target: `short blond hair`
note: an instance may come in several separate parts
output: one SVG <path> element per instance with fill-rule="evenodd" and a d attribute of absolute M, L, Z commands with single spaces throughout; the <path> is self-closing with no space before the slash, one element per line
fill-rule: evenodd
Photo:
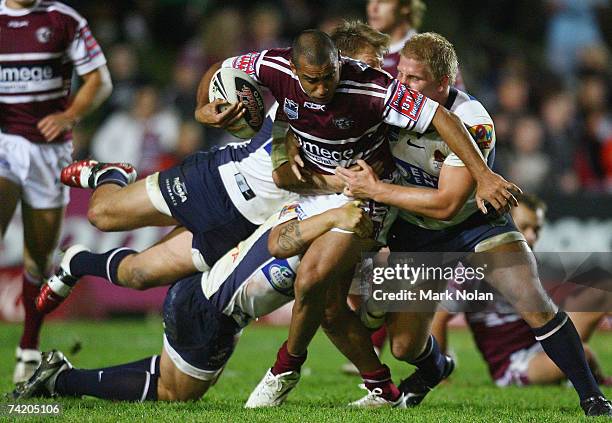
<path fill-rule="evenodd" d="M 458 59 L 453 45 L 445 38 L 439 34 L 430 32 L 415 35 L 405 44 L 400 53 L 403 57 L 412 58 L 426 64 L 430 69 L 434 77 L 437 81 L 441 80 L 444 76 L 448 76 L 450 85 L 454 84 L 458 70 Z"/>
<path fill-rule="evenodd" d="M 348 21 L 344 20 L 331 32 L 331 37 L 337 47 L 343 56 L 353 57 L 359 53 L 366 46 L 372 46 L 380 56 L 386 54 L 390 45 L 390 36 L 374 29 L 368 25 L 358 20 Z"/>
<path fill-rule="evenodd" d="M 418 30 L 421 25 L 427 8 L 425 3 L 421 0 L 400 0 L 399 3 L 400 7 L 403 6 L 409 6 L 410 12 L 407 18 L 410 24 L 412 29 Z"/>

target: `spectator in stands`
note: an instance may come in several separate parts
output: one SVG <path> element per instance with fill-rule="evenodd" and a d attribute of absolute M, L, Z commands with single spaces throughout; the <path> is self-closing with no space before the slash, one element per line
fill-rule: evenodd
<path fill-rule="evenodd" d="M 146 175 L 154 171 L 169 167 L 176 162 L 175 151 L 177 147 L 179 138 L 180 120 L 175 112 L 160 107 L 158 89 L 151 85 L 146 85 L 139 88 L 134 97 L 132 107 L 127 111 L 119 111 L 112 114 L 102 125 L 94 137 L 92 143 L 92 149 L 93 157 L 101 161 L 109 162 L 126 161 L 134 164 L 141 176 Z"/>

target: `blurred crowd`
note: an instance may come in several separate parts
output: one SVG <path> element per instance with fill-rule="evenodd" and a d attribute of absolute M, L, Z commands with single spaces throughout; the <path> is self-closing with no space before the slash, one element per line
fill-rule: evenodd
<path fill-rule="evenodd" d="M 426 2 L 427 8 L 421 31 L 439 31 L 455 44 L 467 91 L 479 99 L 493 116 L 497 135 L 496 169 L 528 191 L 574 193 L 579 191 L 612 192 L 612 107 L 611 64 L 612 14 L 609 0 L 568 0 L 473 2 L 439 0 Z M 114 92 L 102 110 L 80 126 L 74 136 L 77 158 L 92 156 L 105 161 L 123 160 L 133 162 L 142 174 L 170 166 L 197 149 L 207 149 L 237 140 L 224 131 L 205 128 L 194 121 L 195 95 L 199 79 L 208 66 L 226 57 L 249 51 L 288 46 L 295 35 L 304 28 L 318 27 L 329 32 L 341 19 L 365 19 L 365 1 L 279 0 L 269 2 L 193 0 L 66 1 L 87 17 L 94 35 L 103 47 L 114 82 Z"/>

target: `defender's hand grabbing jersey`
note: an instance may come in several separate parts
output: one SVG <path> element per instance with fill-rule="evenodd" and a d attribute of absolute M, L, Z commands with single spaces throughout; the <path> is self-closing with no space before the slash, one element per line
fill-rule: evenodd
<path fill-rule="evenodd" d="M 339 83 L 332 101 L 327 104 L 313 103 L 303 90 L 297 77 L 290 69 L 291 48 L 267 50 L 259 53 L 252 53 L 228 59 L 223 63 L 223 67 L 233 67 L 244 71 L 270 90 L 279 104 L 275 125 L 283 123 L 295 133 L 299 141 L 301 153 L 307 167 L 315 172 L 332 175 L 336 166 L 349 167 L 360 158 L 371 164 L 380 161 L 384 166 L 383 178 L 390 178 L 396 168 L 388 149 L 387 124 L 424 134 L 430 124 L 438 104 L 419 93 L 409 89 L 386 73 L 372 68 L 361 62 L 342 57 Z M 305 218 L 346 203 L 349 199 L 343 195 L 302 197 L 300 205 Z M 380 214 L 372 216 L 378 232 L 385 223 L 387 213 L 382 208 L 371 205 L 370 210 Z"/>

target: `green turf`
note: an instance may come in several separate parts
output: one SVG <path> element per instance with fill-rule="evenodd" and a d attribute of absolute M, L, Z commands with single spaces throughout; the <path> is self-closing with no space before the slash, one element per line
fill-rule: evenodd
<path fill-rule="evenodd" d="M 358 422 L 405 421 L 439 422 L 460 421 L 470 422 L 479 421 L 547 422 L 578 421 L 582 416 L 575 393 L 571 388 L 563 387 L 496 388 L 491 381 L 467 331 L 459 330 L 451 333 L 451 343 L 458 358 L 458 367 L 451 382 L 435 390 L 420 407 L 408 410 L 349 410 L 344 405 L 365 393 L 357 387 L 358 378 L 341 375 L 338 370 L 343 361 L 324 336 L 317 336 L 311 347 L 300 384 L 282 407 L 268 410 L 244 410 L 242 406 L 252 389 L 273 361 L 278 347 L 286 336 L 286 328 L 254 326 L 245 331 L 238 347 L 219 383 L 201 401 L 190 403 L 119 403 L 93 399 L 61 399 L 63 421 L 104 421 L 207 422 L 336 421 Z M 57 348 L 67 352 L 77 340 L 82 346 L 81 352 L 69 356 L 76 367 L 100 367 L 132 361 L 159 352 L 161 347 L 161 325 L 158 319 L 145 320 L 118 320 L 103 322 L 84 322 L 50 323 L 45 328 L 42 340 L 43 349 Z M 22 328 L 17 325 L 0 324 L 0 392 L 10 391 L 14 349 Z M 612 333 L 598 333 L 592 343 L 607 373 L 612 373 Z M 391 367 L 396 379 L 404 377 L 411 371 L 409 366 L 395 362 L 387 353 L 383 358 Z M 609 388 L 606 395 L 612 395 Z"/>

